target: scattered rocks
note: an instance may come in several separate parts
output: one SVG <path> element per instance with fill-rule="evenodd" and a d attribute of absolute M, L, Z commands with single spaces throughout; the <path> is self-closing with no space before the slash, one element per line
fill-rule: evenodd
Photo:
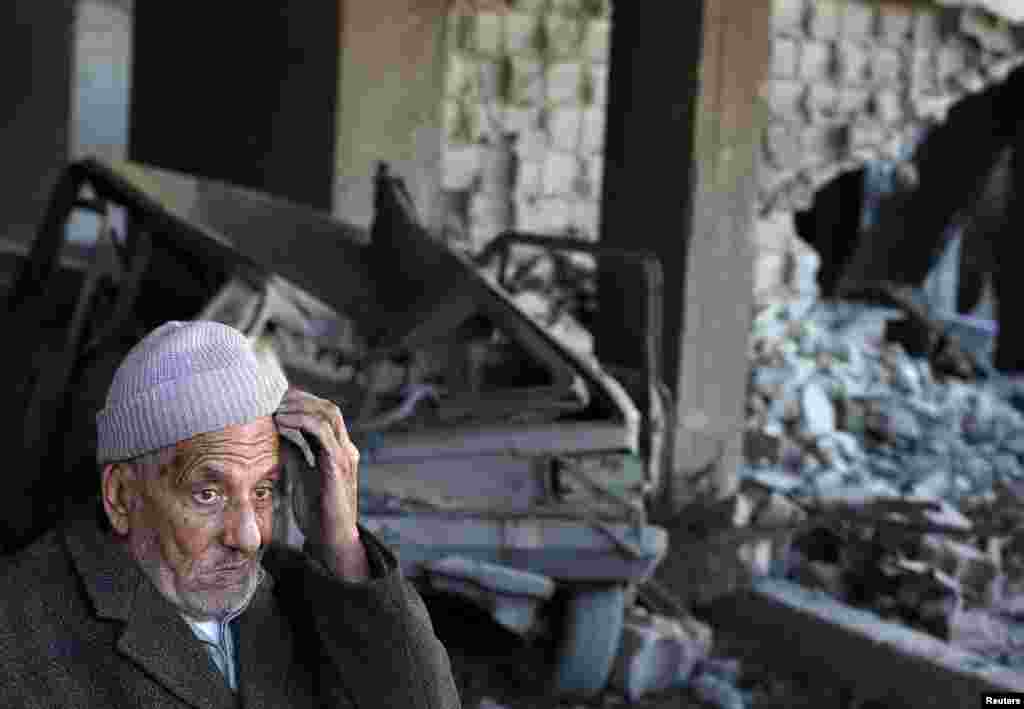
<path fill-rule="evenodd" d="M 621 646 L 613 668 L 609 684 L 623 693 L 629 702 L 635 702 L 644 695 L 687 683 L 697 665 L 707 658 L 711 650 L 711 628 L 693 618 L 681 620 L 644 612 L 640 609 L 632 609 L 625 619 Z"/>
<path fill-rule="evenodd" d="M 796 307 L 780 302 L 762 309 L 755 320 L 750 352 L 753 361 L 748 408 L 744 481 L 769 491 L 774 500 L 784 499 L 799 509 L 823 509 L 842 505 L 867 507 L 886 500 L 931 504 L 927 513 L 896 509 L 880 512 L 873 523 L 841 524 L 830 552 L 793 540 L 798 553 L 776 544 L 773 568 L 797 581 L 970 648 L 999 648 L 1007 664 L 1024 663 L 1024 657 L 1007 649 L 1014 630 L 1024 638 L 1024 625 L 1007 619 L 1024 606 L 1024 565 L 1006 561 L 1005 532 L 971 533 L 975 528 L 1010 519 L 1024 497 L 1024 417 L 1017 407 L 1019 386 L 995 375 L 978 381 L 950 375 L 957 370 L 937 369 L 925 357 L 912 357 L 901 344 L 886 341 L 887 322 L 899 316 L 899 311 L 845 302 L 817 302 Z M 965 531 L 957 534 L 898 531 L 899 524 Z M 785 513 L 764 515 L 775 524 L 787 524 Z M 764 566 L 763 560 L 750 558 L 751 565 Z"/>

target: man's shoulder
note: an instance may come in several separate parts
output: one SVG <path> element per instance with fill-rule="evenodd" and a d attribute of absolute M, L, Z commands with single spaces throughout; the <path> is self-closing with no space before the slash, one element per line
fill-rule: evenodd
<path fill-rule="evenodd" d="M 56 599 L 66 600 L 69 592 L 74 587 L 72 565 L 63 543 L 61 530 L 55 529 L 48 532 L 17 553 L 0 559 L 0 616 L 17 615 L 44 615 Z"/>
<path fill-rule="evenodd" d="M 16 553 L 0 558 L 0 584 L 6 585 L 22 583 L 26 579 L 37 582 L 55 575 L 66 574 L 69 569 L 69 559 L 62 540 L 61 529 L 52 529 Z"/>

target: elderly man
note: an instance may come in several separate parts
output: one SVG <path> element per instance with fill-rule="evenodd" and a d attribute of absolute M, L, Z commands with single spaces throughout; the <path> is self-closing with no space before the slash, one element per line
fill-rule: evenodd
<path fill-rule="evenodd" d="M 459 707 L 459 700 L 445 651 L 415 590 L 402 578 L 393 555 L 357 522 L 357 455 L 336 405 L 289 387 L 279 368 L 263 365 L 240 332 L 213 322 L 172 322 L 159 327 L 132 349 L 116 372 L 97 425 L 102 505 L 48 534 L 7 564 L 0 579 L 0 707 L 267 707 Z M 283 471 L 282 435 L 307 439 L 316 453 L 318 504 L 308 513 L 306 553 L 269 545 Z"/>

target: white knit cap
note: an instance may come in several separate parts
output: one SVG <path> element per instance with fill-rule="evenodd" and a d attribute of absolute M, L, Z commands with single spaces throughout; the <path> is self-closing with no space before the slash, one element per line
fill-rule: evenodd
<path fill-rule="evenodd" d="M 248 341 L 238 330 L 224 324 L 208 321 L 170 322 L 159 326 L 130 350 L 114 375 L 104 409 L 97 414 L 97 459 L 99 464 L 128 459 L 204 433 L 242 424 L 273 413 L 280 403 L 289 384 L 279 366 L 259 361 Z"/>

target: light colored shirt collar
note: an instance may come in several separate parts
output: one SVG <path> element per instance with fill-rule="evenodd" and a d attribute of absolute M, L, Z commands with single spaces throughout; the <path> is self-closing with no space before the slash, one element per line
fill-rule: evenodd
<path fill-rule="evenodd" d="M 182 614 L 183 618 L 192 630 L 197 639 L 202 642 L 212 660 L 224 677 L 230 688 L 236 692 L 238 688 L 238 665 L 236 647 L 236 640 L 231 624 L 237 618 L 246 610 L 252 597 L 245 604 L 218 620 L 199 621 Z M 258 573 L 257 588 L 262 583 L 264 575 L 263 569 L 259 566 Z"/>

